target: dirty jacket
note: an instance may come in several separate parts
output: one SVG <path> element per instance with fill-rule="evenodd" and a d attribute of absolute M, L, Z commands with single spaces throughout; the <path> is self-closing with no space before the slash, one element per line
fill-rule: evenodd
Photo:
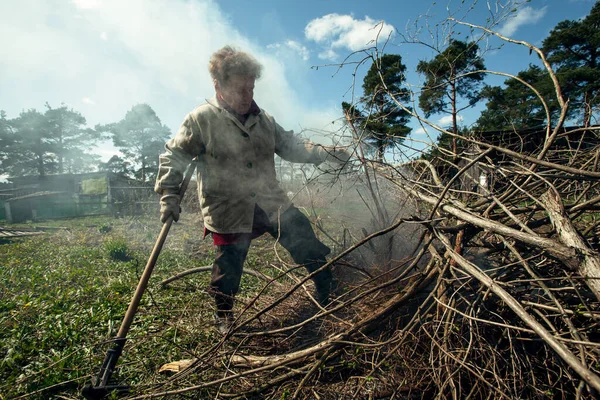
<path fill-rule="evenodd" d="M 302 139 L 290 131 L 286 131 L 268 114 L 262 110 L 255 115 L 251 113 L 244 125 L 232 114 L 220 106 L 216 99 L 211 99 L 188 114 L 177 133 L 165 146 L 165 153 L 160 155 L 160 165 L 154 190 L 159 193 L 176 192 L 181 184 L 185 170 L 194 157 L 198 157 L 197 181 L 200 202 L 205 228 L 218 233 L 243 233 L 252 231 L 254 210 L 257 203 L 274 223 L 279 215 L 290 207 L 291 203 L 276 178 L 274 159 L 275 154 L 288 161 L 292 162 L 320 164 L 326 153 L 321 146 Z"/>

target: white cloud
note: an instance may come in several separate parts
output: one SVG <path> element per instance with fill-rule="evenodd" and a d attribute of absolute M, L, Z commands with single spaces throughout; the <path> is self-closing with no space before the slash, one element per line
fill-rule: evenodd
<path fill-rule="evenodd" d="M 363 20 L 358 20 L 350 15 L 342 15 L 333 13 L 310 21 L 305 28 L 305 35 L 307 39 L 314 41 L 322 45 L 325 49 L 320 55 L 321 58 L 329 57 L 330 59 L 338 54 L 333 49 L 356 51 L 378 44 L 385 42 L 396 30 L 393 26 L 382 21 L 377 21 L 367 16 Z"/>
<path fill-rule="evenodd" d="M 419 128 L 413 129 L 412 134 L 417 135 L 424 135 L 428 133 L 427 130 L 422 127 L 417 127 Z"/>
<path fill-rule="evenodd" d="M 282 43 L 274 43 L 267 46 L 268 49 L 275 50 L 276 53 L 279 54 L 284 51 L 288 51 L 290 52 L 289 56 L 293 55 L 298 56 L 304 61 L 309 60 L 310 56 L 310 50 L 297 41 L 291 40 L 287 40 Z"/>
<path fill-rule="evenodd" d="M 437 125 L 444 127 L 451 124 L 452 122 L 452 117 L 451 115 L 447 115 L 441 118 L 437 121 Z M 457 121 L 461 123 L 464 119 L 462 116 L 458 115 L 457 117 Z"/>
<path fill-rule="evenodd" d="M 292 40 L 289 40 L 284 43 L 288 46 L 288 47 L 294 51 L 295 51 L 301 56 L 303 60 L 307 61 L 309 59 L 310 53 L 307 47 L 304 46 L 297 42 Z"/>
<path fill-rule="evenodd" d="M 334 60 L 338 57 L 338 53 L 331 49 L 327 49 L 319 53 L 318 57 L 321 59 L 326 60 Z"/>
<path fill-rule="evenodd" d="M 119 157 L 123 157 L 122 153 L 119 149 L 115 147 L 112 141 L 108 140 L 103 142 L 102 144 L 96 147 L 91 148 L 89 152 L 99 155 L 102 162 L 106 162 L 115 155 L 118 155 Z"/>
<path fill-rule="evenodd" d="M 517 30 L 523 26 L 528 25 L 532 25 L 536 23 L 544 17 L 547 11 L 547 6 L 540 9 L 536 9 L 530 6 L 526 6 L 517 10 L 516 14 L 511 15 L 501 28 L 499 29 L 499 33 L 505 36 L 512 36 Z"/>
<path fill-rule="evenodd" d="M 74 0 L 70 2 L 40 2 L 36 0 L 22 0 L 18 2 L 0 2 L 0 15 L 4 16 L 0 29 L 0 47 L 4 50 L 0 68 L 0 104 L 10 118 L 16 117 L 21 110 L 32 108 L 41 109 L 46 101 L 52 104 L 79 104 L 90 126 L 119 121 L 135 103 L 149 103 L 163 121 L 174 133 L 185 115 L 205 99 L 214 96 L 214 89 L 206 66 L 212 52 L 227 44 L 249 51 L 265 66 L 263 76 L 257 84 L 256 97 L 258 104 L 274 115 L 283 126 L 290 129 L 303 125 L 320 128 L 330 122 L 335 107 L 325 109 L 304 99 L 299 93 L 306 84 L 302 76 L 290 73 L 290 68 L 300 68 L 309 50 L 295 41 L 284 42 L 288 52 L 277 55 L 243 36 L 229 18 L 223 15 L 215 0 L 154 0 L 150 2 L 142 0 Z"/>

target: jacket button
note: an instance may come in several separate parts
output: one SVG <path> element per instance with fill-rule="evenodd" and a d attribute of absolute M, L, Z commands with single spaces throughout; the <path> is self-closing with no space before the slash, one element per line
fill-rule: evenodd
<path fill-rule="evenodd" d="M 253 166 L 252 162 L 248 162 L 247 164 L 247 168 L 252 168 Z"/>
<path fill-rule="evenodd" d="M 249 134 L 245 132 L 243 132 L 242 135 L 244 138 L 248 138 L 249 136 Z"/>

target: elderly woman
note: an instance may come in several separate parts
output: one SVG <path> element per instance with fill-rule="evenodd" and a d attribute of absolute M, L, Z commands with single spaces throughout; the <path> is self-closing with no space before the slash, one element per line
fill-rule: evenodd
<path fill-rule="evenodd" d="M 317 239 L 307 217 L 294 207 L 276 179 L 274 154 L 292 162 L 320 164 L 325 161 L 346 163 L 350 155 L 343 149 L 321 146 L 302 139 L 278 125 L 274 118 L 259 107 L 253 99 L 255 82 L 260 77 L 262 66 L 251 55 L 226 46 L 213 54 L 209 63 L 209 71 L 213 80 L 216 96 L 198 107 L 186 116 L 178 132 L 165 146 L 166 152 L 160 156 L 160 164 L 155 189 L 161 196 L 161 222 L 172 216 L 176 222 L 180 213 L 178 191 L 183 178 L 183 173 L 195 156 L 198 161 L 199 196 L 206 234 L 210 233 L 217 248 L 209 290 L 216 302 L 218 328 L 222 332 L 228 329 L 233 319 L 233 299 L 239 288 L 243 265 L 253 238 L 269 232 L 289 252 L 294 261 L 312 272 L 323 266 L 330 249 Z M 323 305 L 328 304 L 332 280 L 330 269 L 325 269 L 314 276 L 317 300 Z"/>

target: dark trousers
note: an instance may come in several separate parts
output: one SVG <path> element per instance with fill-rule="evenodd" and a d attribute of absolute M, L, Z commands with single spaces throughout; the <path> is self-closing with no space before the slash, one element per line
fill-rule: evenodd
<path fill-rule="evenodd" d="M 326 255 L 330 252 L 329 248 L 317 239 L 308 218 L 296 208 L 292 206 L 281 215 L 278 223 L 272 224 L 263 209 L 255 207 L 253 233 L 268 233 L 279 241 L 279 242 L 290 254 L 295 263 L 302 265 L 311 273 L 318 269 L 326 263 Z M 233 306 L 233 296 L 238 292 L 244 264 L 251 241 L 251 234 L 247 235 L 241 235 L 235 243 L 217 246 L 217 255 L 213 264 L 210 292 L 215 298 L 218 313 L 223 314 L 229 312 Z M 330 269 L 325 269 L 314 276 L 314 281 L 320 302 L 326 302 L 331 288 L 332 276 Z"/>

